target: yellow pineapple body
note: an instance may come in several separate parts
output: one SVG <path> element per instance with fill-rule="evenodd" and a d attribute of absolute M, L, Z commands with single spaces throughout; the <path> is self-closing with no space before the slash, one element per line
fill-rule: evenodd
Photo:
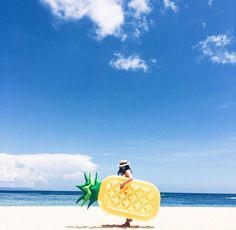
<path fill-rule="evenodd" d="M 153 184 L 146 182 L 137 180 L 133 180 L 129 183 L 122 189 L 120 189 L 120 184 L 127 180 L 127 178 L 118 176 L 110 176 L 103 180 L 99 191 L 98 200 L 100 207 L 106 211 L 111 214 L 122 216 L 126 218 L 134 219 L 139 220 L 148 220 L 154 217 L 158 212 L 160 205 L 160 194 L 157 188 Z"/>

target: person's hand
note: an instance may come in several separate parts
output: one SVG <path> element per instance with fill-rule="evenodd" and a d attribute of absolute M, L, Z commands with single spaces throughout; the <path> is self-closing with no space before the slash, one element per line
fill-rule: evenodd
<path fill-rule="evenodd" d="M 120 183 L 120 189 L 123 189 L 125 185 L 123 182 L 121 185 Z"/>

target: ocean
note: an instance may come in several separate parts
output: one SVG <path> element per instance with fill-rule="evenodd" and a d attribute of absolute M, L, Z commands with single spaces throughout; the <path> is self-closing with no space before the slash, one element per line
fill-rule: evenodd
<path fill-rule="evenodd" d="M 81 192 L 74 191 L 0 191 L 0 206 L 76 206 L 76 202 Z M 236 207 L 236 194 L 214 194 L 192 193 L 161 193 L 161 206 L 164 207 Z"/>

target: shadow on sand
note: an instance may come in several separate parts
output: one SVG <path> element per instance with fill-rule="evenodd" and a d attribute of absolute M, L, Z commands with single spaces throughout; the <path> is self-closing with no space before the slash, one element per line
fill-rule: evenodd
<path fill-rule="evenodd" d="M 94 226 L 66 226 L 66 228 L 77 229 L 104 229 L 108 228 L 106 229 L 113 228 L 125 228 L 140 229 L 152 229 L 155 227 L 153 226 L 140 226 L 136 225 L 136 226 L 134 225 L 129 227 L 125 227 L 121 225 L 116 225 L 114 224 L 110 225 L 106 224 L 108 225 Z"/>

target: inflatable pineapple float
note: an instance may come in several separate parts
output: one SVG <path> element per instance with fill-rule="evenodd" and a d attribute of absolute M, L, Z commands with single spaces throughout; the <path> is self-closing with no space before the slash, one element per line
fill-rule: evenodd
<path fill-rule="evenodd" d="M 120 184 L 127 180 L 127 178 L 118 176 L 110 176 L 106 178 L 101 182 L 98 177 L 97 172 L 94 179 L 91 174 L 92 173 L 88 174 L 84 173 L 85 180 L 85 184 L 76 186 L 82 191 L 82 195 L 79 198 L 76 203 L 82 201 L 81 206 L 88 202 L 88 208 L 96 201 L 98 200 L 99 205 L 102 209 L 111 214 L 118 215 L 127 218 L 139 220 L 148 220 L 154 217 L 158 212 L 160 205 L 160 194 L 157 188 L 153 184 L 146 182 L 138 180 L 133 180 L 123 188 L 120 190 Z"/>

